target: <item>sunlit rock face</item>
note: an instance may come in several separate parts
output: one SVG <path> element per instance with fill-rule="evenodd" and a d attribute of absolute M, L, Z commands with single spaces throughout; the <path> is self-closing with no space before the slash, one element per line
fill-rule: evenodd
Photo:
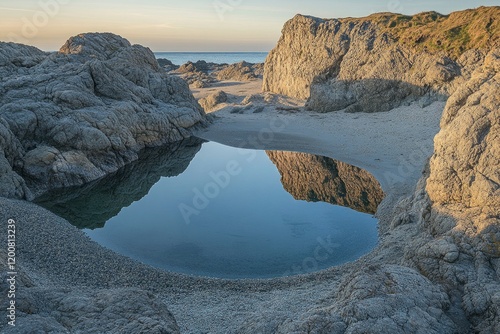
<path fill-rule="evenodd" d="M 280 172 L 282 185 L 295 199 L 315 202 L 320 201 L 352 208 L 357 211 L 368 213 L 375 213 L 384 196 L 383 190 L 377 180 L 368 172 L 359 168 L 330 158 L 304 153 L 269 151 L 266 153 Z"/>
<path fill-rule="evenodd" d="M 345 109 L 350 112 L 373 112 L 386 111 L 419 99 L 421 104 L 425 106 L 438 99 L 445 99 L 459 88 L 469 79 L 472 72 L 483 64 L 487 51 L 500 44 L 500 25 L 498 20 L 500 7 L 481 7 L 476 9 L 455 12 L 445 16 L 435 12 L 426 12 L 411 16 L 389 13 L 380 13 L 360 18 L 323 19 L 299 14 L 284 24 L 280 40 L 267 58 L 265 64 L 263 90 L 308 100 L 307 107 L 312 110 L 323 112 L 337 111 Z"/>

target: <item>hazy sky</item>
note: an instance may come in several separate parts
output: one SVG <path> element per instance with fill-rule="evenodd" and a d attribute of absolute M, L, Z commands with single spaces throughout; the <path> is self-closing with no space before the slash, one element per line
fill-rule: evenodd
<path fill-rule="evenodd" d="M 337 1 L 333 0 L 301 0 L 295 1 L 271 0 L 144 0 L 140 1 L 124 0 L 79 1 L 75 0 L 0 0 L 0 41 L 14 41 L 37 46 L 45 50 L 57 50 L 71 36 L 84 32 L 111 32 L 116 33 L 128 39 L 133 43 L 138 43 L 149 47 L 155 51 L 268 51 L 274 46 L 279 37 L 283 24 L 297 13 L 312 15 L 326 18 L 365 16 L 372 13 L 388 11 L 410 14 L 431 10 L 447 14 L 452 11 L 483 6 L 499 5 L 499 0 L 473 1 L 461 1 L 439 0 L 435 1 L 391 0 L 376 1 L 362 0 Z"/>

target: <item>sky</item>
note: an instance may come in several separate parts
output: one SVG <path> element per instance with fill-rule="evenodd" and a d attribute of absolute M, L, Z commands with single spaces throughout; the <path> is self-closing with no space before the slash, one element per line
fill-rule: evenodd
<path fill-rule="evenodd" d="M 500 5 L 500 0 L 470 1 L 461 1 L 439 0 L 435 1 L 395 0 L 372 1 L 364 0 L 339 1 L 333 0 L 201 0 L 143 0 L 139 1 L 127 0 L 90 0 L 86 1 L 68 0 L 0 0 L 0 41 L 10 41 L 32 45 L 47 51 L 58 50 L 69 37 L 85 32 L 112 32 L 128 39 L 131 43 L 144 45 L 155 51 L 267 51 L 271 50 L 279 38 L 283 24 L 297 13 L 325 18 L 356 17 L 364 16 L 377 12 L 396 12 L 409 15 L 431 10 L 446 14 L 453 11 L 482 6 Z"/>

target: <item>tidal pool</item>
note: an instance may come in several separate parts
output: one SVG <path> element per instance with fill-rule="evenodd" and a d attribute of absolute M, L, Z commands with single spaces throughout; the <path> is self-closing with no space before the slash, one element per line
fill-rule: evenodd
<path fill-rule="evenodd" d="M 377 243 L 377 220 L 372 216 L 384 195 L 377 180 L 369 173 L 359 168 L 325 157 L 302 153 L 240 149 L 194 139 L 159 149 L 147 150 L 139 160 L 104 179 L 84 187 L 55 192 L 38 199 L 38 203 L 83 229 L 88 236 L 103 246 L 144 263 L 170 271 L 194 275 L 225 278 L 266 278 L 308 273 L 355 260 L 373 249 Z"/>

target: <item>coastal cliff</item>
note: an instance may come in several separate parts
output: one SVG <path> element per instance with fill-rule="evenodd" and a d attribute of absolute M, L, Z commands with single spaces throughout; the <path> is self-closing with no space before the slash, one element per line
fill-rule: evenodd
<path fill-rule="evenodd" d="M 132 45 L 122 37 L 107 33 L 90 33 L 71 37 L 56 53 L 47 53 L 30 46 L 0 42 L 0 158 L 1 184 L 0 195 L 12 198 L 31 199 L 51 189 L 84 184 L 102 177 L 137 159 L 139 151 L 144 148 L 181 140 L 190 136 L 190 128 L 206 122 L 204 112 L 193 97 L 185 81 L 167 74 L 158 64 L 151 50 L 139 45 Z"/>
<path fill-rule="evenodd" d="M 285 24 L 279 41 L 267 58 L 265 65 L 263 90 L 308 100 L 307 109 L 324 112 L 341 110 L 371 112 L 386 111 L 423 97 L 421 104 L 425 106 L 438 99 L 444 100 L 469 79 L 474 69 L 481 66 L 488 50 L 500 44 L 500 7 L 483 7 L 476 9 L 452 13 L 448 17 L 432 11 L 412 16 L 388 13 L 375 14 L 364 18 L 324 19 L 298 15 Z"/>
<path fill-rule="evenodd" d="M 285 190 L 291 194 L 295 199 L 315 202 L 320 201 L 351 208 L 356 211 L 374 214 L 384 195 L 382 188 L 376 179 L 366 171 L 351 165 L 325 157 L 305 153 L 270 151 L 266 151 L 269 157 L 281 174 L 281 181 Z"/>

